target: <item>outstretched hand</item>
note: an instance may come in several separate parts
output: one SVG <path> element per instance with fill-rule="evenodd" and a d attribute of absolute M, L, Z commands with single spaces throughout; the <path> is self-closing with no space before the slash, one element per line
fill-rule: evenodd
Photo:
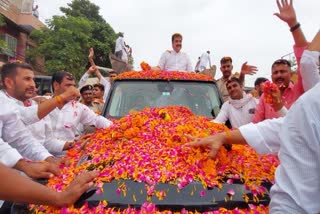
<path fill-rule="evenodd" d="M 241 74 L 245 75 L 250 74 L 248 75 L 252 75 L 256 74 L 257 70 L 258 71 L 257 67 L 252 65 L 248 65 L 246 61 L 245 63 L 242 64 L 241 70 Z"/>
<path fill-rule="evenodd" d="M 211 158 L 215 157 L 221 146 L 224 144 L 225 138 L 223 134 L 217 134 L 215 135 L 203 138 L 197 138 L 189 135 L 185 135 L 193 142 L 190 142 L 184 145 L 187 146 L 198 147 L 198 146 L 202 147 L 206 147 L 210 149 L 209 157 Z"/>
<path fill-rule="evenodd" d="M 294 0 L 290 0 L 290 2 L 287 1 L 289 0 L 281 0 L 281 2 L 280 4 L 280 0 L 277 0 L 277 4 L 279 11 L 278 13 L 274 13 L 274 15 L 275 15 L 283 21 L 287 23 L 290 26 L 288 27 L 293 27 L 297 22 L 295 11 L 293 7 L 293 3 L 291 2 Z"/>
<path fill-rule="evenodd" d="M 64 192 L 58 193 L 59 195 L 57 203 L 57 206 L 61 207 L 66 206 L 67 206 L 76 202 L 81 195 L 91 187 L 92 187 L 94 183 L 93 182 L 95 178 L 99 175 L 99 171 L 93 171 L 89 172 L 84 172 L 76 177 L 70 185 L 68 186 Z"/>

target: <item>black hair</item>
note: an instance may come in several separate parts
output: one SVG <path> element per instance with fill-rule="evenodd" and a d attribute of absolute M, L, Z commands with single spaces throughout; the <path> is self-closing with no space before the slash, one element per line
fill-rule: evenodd
<path fill-rule="evenodd" d="M 242 85 L 242 84 L 239 78 L 235 77 L 230 78 L 226 83 L 226 86 L 232 82 L 237 82 L 241 87 Z"/>
<path fill-rule="evenodd" d="M 15 79 L 15 77 L 17 74 L 17 69 L 19 68 L 31 70 L 33 71 L 33 67 L 29 64 L 25 63 L 11 62 L 13 63 L 9 62 L 5 64 L 4 64 L 1 69 L 1 77 L 4 89 L 5 88 L 6 88 L 5 82 L 5 78 L 8 78 Z"/>
<path fill-rule="evenodd" d="M 179 33 L 174 33 L 172 36 L 171 41 L 172 39 L 172 43 L 176 37 L 177 39 L 178 37 L 182 39 L 183 38 L 181 34 Z"/>
<path fill-rule="evenodd" d="M 260 85 L 262 83 L 268 81 L 268 79 L 264 77 L 259 77 L 255 80 L 254 85 L 255 86 Z"/>
<path fill-rule="evenodd" d="M 102 91 L 104 91 L 104 87 L 105 88 L 103 84 L 99 83 L 95 84 L 92 86 L 95 88 L 96 87 L 100 89 Z"/>
<path fill-rule="evenodd" d="M 228 56 L 226 56 L 222 58 L 221 57 L 220 64 L 224 64 L 228 62 L 232 63 L 232 58 Z"/>
<path fill-rule="evenodd" d="M 285 59 L 279 59 L 273 62 L 275 63 L 272 64 L 272 68 L 277 65 L 283 64 L 289 66 L 287 67 L 291 68 L 291 64 L 290 61 L 289 61 Z"/>
<path fill-rule="evenodd" d="M 52 89 L 54 92 L 54 86 L 53 88 L 54 82 L 55 82 L 59 83 L 60 85 L 65 77 L 69 80 L 74 80 L 74 78 L 72 74 L 68 72 L 64 71 L 59 71 L 55 73 L 52 75 L 51 86 L 52 84 Z"/>

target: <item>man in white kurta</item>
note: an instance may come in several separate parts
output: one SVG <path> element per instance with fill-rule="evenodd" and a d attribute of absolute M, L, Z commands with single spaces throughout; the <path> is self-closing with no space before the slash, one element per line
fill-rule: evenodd
<path fill-rule="evenodd" d="M 271 190 L 270 213 L 288 213 L 292 214 L 309 213 L 319 213 L 320 209 L 320 200 L 318 196 L 320 189 L 320 105 L 319 93 L 320 91 L 319 62 L 320 52 L 319 51 L 305 51 L 301 60 L 301 72 L 310 73 L 315 81 L 311 82 L 306 82 L 305 88 L 305 92 L 292 106 L 285 117 L 263 121 L 257 124 L 252 123 L 245 125 L 234 131 L 228 136 L 224 133 L 198 140 L 189 144 L 196 146 L 208 146 L 212 149 L 211 154 L 215 154 L 223 143 L 249 144 L 252 147 L 260 154 L 274 154 L 279 156 L 280 164 L 276 170 L 275 179 L 275 183 Z M 320 43 L 320 33 L 319 35 L 319 45 Z"/>
<path fill-rule="evenodd" d="M 38 109 L 37 103 L 31 99 L 35 95 L 35 90 L 34 73 L 31 66 L 27 64 L 18 64 L 10 63 L 5 65 L 4 65 L 1 71 L 2 78 L 4 79 L 3 84 L 4 89 L 0 90 L 0 98 L 6 101 L 14 109 L 25 124 L 26 124 L 30 134 L 37 142 L 42 144 L 49 152 L 55 155 L 60 154 L 64 150 L 68 149 L 73 143 L 59 140 L 54 137 L 51 126 L 51 122 L 50 118 L 46 116 L 40 120 L 39 118 L 31 118 L 37 116 L 34 109 Z"/>
<path fill-rule="evenodd" d="M 311 89 L 299 98 L 293 105 L 287 114 L 285 118 L 276 119 L 260 123 L 255 125 L 251 124 L 244 127 L 240 127 L 240 132 L 246 140 L 255 150 L 261 154 L 271 153 L 278 154 L 280 163 L 276 171 L 276 182 L 271 191 L 270 213 L 319 213 L 320 209 L 320 200 L 318 196 L 320 189 L 320 102 L 319 98 L 320 82 L 315 87 Z"/>
<path fill-rule="evenodd" d="M 226 84 L 227 89 L 230 97 L 230 99 L 223 104 L 218 116 L 212 121 L 225 124 L 229 119 L 233 129 L 249 123 L 252 122 L 253 117 L 255 112 L 255 108 L 258 103 L 258 100 L 254 98 L 251 94 L 247 94 L 243 92 L 242 86 L 238 78 L 231 78 Z"/>
<path fill-rule="evenodd" d="M 25 158 L 32 160 L 36 160 L 40 161 L 52 156 L 45 148 L 32 137 L 16 113 L 12 110 L 12 106 L 3 99 L 0 99 L 1 110 L 0 113 L 0 126 L 1 130 L 0 135 L 0 163 L 1 163 L 9 167 L 14 167 L 19 160 Z"/>
<path fill-rule="evenodd" d="M 88 126 L 94 126 L 97 128 L 105 128 L 112 125 L 112 122 L 102 116 L 98 115 L 86 106 L 76 101 L 70 101 L 60 107 L 53 110 L 49 115 L 52 122 L 52 127 L 54 135 L 57 139 L 67 141 L 72 141 L 78 137 L 77 128 L 79 125 Z M 69 73 L 62 71 L 55 73 L 52 78 L 53 84 L 54 96 L 57 96 L 65 91 L 67 88 L 75 86 L 75 82 L 73 76 Z"/>
<path fill-rule="evenodd" d="M 200 58 L 199 68 L 201 72 L 202 71 L 205 70 L 208 63 L 209 63 L 209 67 L 211 67 L 210 52 L 211 51 L 206 51 L 208 52 L 203 53 Z"/>
<path fill-rule="evenodd" d="M 122 59 L 124 53 L 125 55 L 126 53 L 126 48 L 123 36 L 123 33 L 121 32 L 117 35 L 119 35 L 116 41 L 115 48 L 115 56 L 120 59 Z"/>
<path fill-rule="evenodd" d="M 116 77 L 117 74 L 114 72 L 110 72 L 110 76 L 109 79 L 107 79 L 103 76 L 102 75 L 99 70 L 96 66 L 92 66 L 84 73 L 79 82 L 79 86 L 80 88 L 86 85 L 88 79 L 91 74 L 95 74 L 98 79 L 99 83 L 103 85 L 104 87 L 104 89 L 103 100 L 106 101 L 106 99 L 109 93 L 111 86 L 112 81 L 114 77 Z"/>
<path fill-rule="evenodd" d="M 49 152 L 54 155 L 58 155 L 62 153 L 62 152 L 69 142 L 67 142 L 60 140 L 56 139 L 53 135 L 50 117 L 47 116 L 42 119 L 34 123 L 30 124 L 27 125 L 27 129 L 31 132 L 29 132 L 36 141 L 44 146 L 48 151 Z M 7 94 L 7 99 L 8 103 L 12 104 L 15 108 L 23 109 L 26 111 L 21 111 L 20 110 L 19 115 L 24 115 L 29 109 L 30 108 L 34 106 L 36 107 L 38 106 L 36 102 L 31 99 L 27 100 L 29 102 L 30 106 L 30 107 L 23 108 L 24 104 L 23 102 L 16 99 Z M 1 91 L 0 93 L 5 93 L 7 92 Z M 70 145 L 74 145 L 71 143 L 70 141 Z"/>
<path fill-rule="evenodd" d="M 172 44 L 173 50 L 168 50 L 163 53 L 160 59 L 158 66 L 159 69 L 167 71 L 178 71 L 193 72 L 193 68 L 189 57 L 186 53 L 182 52 L 181 53 L 182 43 L 182 35 L 177 33 L 172 35 Z"/>

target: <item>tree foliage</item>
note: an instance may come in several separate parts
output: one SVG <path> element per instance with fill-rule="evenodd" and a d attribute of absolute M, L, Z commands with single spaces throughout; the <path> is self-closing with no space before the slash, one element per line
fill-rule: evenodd
<path fill-rule="evenodd" d="M 7 25 L 6 24 L 5 20 L 2 14 L 0 14 L 0 27 Z M 7 46 L 6 47 L 6 43 L 1 37 L 0 40 L 0 48 L 6 48 Z"/>
<path fill-rule="evenodd" d="M 109 52 L 113 52 L 116 35 L 112 28 L 103 18 L 99 13 L 99 7 L 88 0 L 73 0 L 66 8 L 62 7 L 60 9 L 64 14 L 64 16 L 55 16 L 47 22 L 48 27 L 40 30 L 32 31 L 31 38 L 37 42 L 38 46 L 36 48 L 28 50 L 27 55 L 29 60 L 34 61 L 39 55 L 44 57 L 46 70 L 51 74 L 59 70 L 65 70 L 72 73 L 78 78 L 82 75 L 88 63 L 88 49 L 92 46 L 95 50 L 95 61 L 97 65 L 107 67 L 111 66 L 108 56 Z"/>
<path fill-rule="evenodd" d="M 107 67 L 111 67 L 111 65 L 108 56 L 109 53 L 113 52 L 115 45 L 116 35 L 113 29 L 104 19 L 99 13 L 100 8 L 96 5 L 92 3 L 88 0 L 74 0 L 68 4 L 68 7 L 61 7 L 60 9 L 66 16 L 81 17 L 86 18 L 95 24 L 92 25 L 92 37 L 91 44 L 93 48 L 94 46 L 95 52 L 95 60 L 96 64 Z"/>

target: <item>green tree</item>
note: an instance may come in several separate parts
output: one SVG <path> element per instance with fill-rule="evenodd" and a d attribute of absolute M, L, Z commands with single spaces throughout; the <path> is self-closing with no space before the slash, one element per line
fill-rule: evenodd
<path fill-rule="evenodd" d="M 4 17 L 0 14 L 0 27 L 7 25 L 6 24 Z M 0 48 L 6 48 L 6 46 L 7 48 L 6 43 L 3 39 L 4 38 L 0 38 Z"/>
<path fill-rule="evenodd" d="M 116 35 L 112 28 L 103 18 L 99 13 L 99 7 L 88 0 L 74 0 L 65 7 L 61 7 L 60 9 L 64 14 L 64 16 L 55 16 L 47 22 L 48 27 L 40 30 L 32 31 L 31 38 L 36 41 L 38 45 L 36 48 L 28 50 L 27 57 L 31 62 L 35 62 L 36 58 L 40 56 L 44 56 L 46 69 L 50 74 L 58 70 L 65 70 L 71 72 L 78 78 L 83 74 L 86 66 L 88 66 L 88 48 L 93 47 L 95 51 L 95 61 L 97 65 L 107 67 L 112 67 L 108 56 L 110 52 L 113 52 Z"/>
<path fill-rule="evenodd" d="M 93 23 L 92 28 L 93 28 L 92 33 L 92 39 L 90 43 L 93 48 L 94 46 L 95 54 L 95 60 L 96 64 L 101 66 L 108 67 L 112 67 L 108 57 L 109 53 L 113 52 L 115 45 L 115 41 L 117 36 L 113 29 L 104 19 L 99 13 L 100 8 L 96 5 L 92 3 L 88 0 L 74 0 L 68 4 L 68 7 L 61 7 L 60 9 L 66 16 L 81 17 L 87 18 L 89 20 Z"/>
<path fill-rule="evenodd" d="M 84 18 L 76 17 L 72 17 L 54 16 L 53 19 L 48 22 L 48 27 L 41 30 L 32 31 L 31 38 L 38 43 L 37 48 L 29 49 L 26 56 L 33 62 L 39 55 L 43 56 L 45 60 L 45 66 L 48 73 L 51 74 L 59 70 L 64 70 L 70 72 L 78 79 L 84 71 L 85 67 L 87 64 L 87 55 L 90 43 L 92 28 L 92 22 Z"/>

